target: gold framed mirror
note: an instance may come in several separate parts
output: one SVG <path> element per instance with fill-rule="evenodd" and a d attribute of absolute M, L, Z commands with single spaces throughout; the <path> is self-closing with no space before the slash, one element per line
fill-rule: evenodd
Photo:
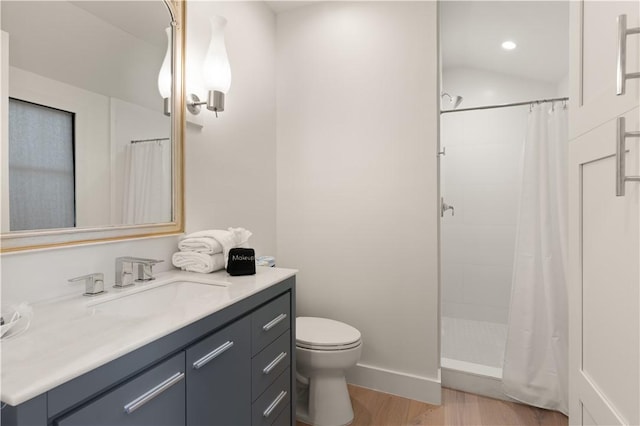
<path fill-rule="evenodd" d="M 2 1 L 2 74 L 0 114 L 2 118 L 1 185 L 1 252 L 8 252 L 183 233 L 183 208 L 184 67 L 185 1 L 165 0 L 137 1 L 9 1 Z M 171 85 L 163 90 L 172 95 L 164 100 L 158 74 L 165 61 L 171 71 Z"/>

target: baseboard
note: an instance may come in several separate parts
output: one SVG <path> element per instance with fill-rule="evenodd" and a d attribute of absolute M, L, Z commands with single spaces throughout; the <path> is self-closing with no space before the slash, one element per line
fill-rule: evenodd
<path fill-rule="evenodd" d="M 348 383 L 382 392 L 391 394 L 414 400 L 436 405 L 441 405 L 441 388 L 440 371 L 438 371 L 438 378 L 432 378 L 419 376 L 385 369 L 359 363 L 348 371 L 346 378 Z"/>

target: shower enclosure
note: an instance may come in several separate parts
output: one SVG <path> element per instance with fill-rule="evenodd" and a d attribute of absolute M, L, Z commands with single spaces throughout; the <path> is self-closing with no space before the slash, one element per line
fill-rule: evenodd
<path fill-rule="evenodd" d="M 441 322 L 442 328 L 441 351 L 442 385 L 505 399 L 501 381 L 507 335 L 519 204 L 521 192 L 523 146 L 527 133 L 527 122 L 533 100 L 559 99 L 564 88 L 543 82 L 487 71 L 468 69 L 448 69 L 443 72 L 443 81 L 452 98 L 464 98 L 455 109 L 446 96 L 443 100 L 440 137 L 441 193 L 445 206 L 454 208 L 441 211 Z M 487 99 L 484 87 L 494 87 L 492 99 Z M 563 106 L 562 99 L 556 103 Z"/>
<path fill-rule="evenodd" d="M 442 95 L 440 129 L 440 191 L 442 199 L 440 230 L 441 258 L 441 361 L 443 386 L 506 399 L 503 387 L 503 369 L 508 336 L 513 333 L 510 309 L 523 168 L 523 151 L 531 102 L 568 97 L 568 1 L 458 1 L 440 3 L 441 81 Z"/>
<path fill-rule="evenodd" d="M 520 179 L 522 146 L 526 132 L 527 106 L 486 110 L 464 111 L 464 102 L 459 111 L 441 114 L 441 144 L 445 149 L 445 154 L 441 156 L 441 192 L 446 202 L 455 207 L 453 212 L 444 212 L 441 223 L 442 317 L 442 368 L 451 370 L 464 371 L 501 380 L 508 320 Z"/>

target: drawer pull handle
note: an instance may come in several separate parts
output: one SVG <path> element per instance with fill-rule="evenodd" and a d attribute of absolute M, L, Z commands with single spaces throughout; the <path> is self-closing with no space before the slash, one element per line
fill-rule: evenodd
<path fill-rule="evenodd" d="M 198 370 L 214 359 L 229 349 L 234 345 L 234 341 L 228 341 L 223 344 L 209 353 L 204 356 L 193 363 L 193 368 Z"/>
<path fill-rule="evenodd" d="M 168 389 L 179 382 L 185 378 L 185 373 L 179 372 L 164 381 L 129 403 L 124 406 L 124 411 L 128 414 L 132 413 L 161 394 Z"/>
<path fill-rule="evenodd" d="M 640 27 L 631 28 L 627 28 L 627 16 L 623 14 L 618 16 L 617 20 L 618 26 L 617 58 L 616 95 L 624 95 L 626 88 L 626 79 L 640 78 L 640 72 L 626 73 L 626 66 L 627 44 L 627 35 L 640 34 Z"/>
<path fill-rule="evenodd" d="M 263 413 L 263 417 L 268 418 L 275 409 L 280 403 L 286 397 L 287 393 L 286 391 L 281 391 L 279 395 L 274 400 L 267 408 Z"/>
<path fill-rule="evenodd" d="M 263 369 L 263 373 L 265 374 L 269 374 L 287 355 L 287 353 L 286 352 L 282 352 L 274 359 Z"/>
<path fill-rule="evenodd" d="M 287 318 L 287 314 L 282 313 L 272 320 L 263 326 L 263 331 L 268 331 L 282 321 Z"/>
<path fill-rule="evenodd" d="M 627 132 L 625 128 L 625 118 L 620 116 L 617 120 L 616 168 L 616 196 L 625 196 L 625 182 L 630 181 L 640 181 L 640 176 L 626 176 L 626 160 L 625 156 L 626 150 L 626 138 L 640 138 L 640 131 Z"/>

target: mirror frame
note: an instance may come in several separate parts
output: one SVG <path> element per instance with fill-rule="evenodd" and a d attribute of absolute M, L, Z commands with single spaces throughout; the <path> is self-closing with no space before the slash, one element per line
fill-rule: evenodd
<path fill-rule="evenodd" d="M 11 233 L 4 233 L 0 235 L 0 253 L 52 248 L 121 240 L 136 239 L 178 234 L 184 233 L 184 179 L 183 146 L 185 122 L 184 75 L 185 62 L 184 58 L 186 33 L 185 28 L 185 0 L 163 0 L 169 12 L 173 36 L 172 47 L 173 51 L 172 72 L 173 77 L 171 111 L 172 166 L 173 194 L 172 204 L 174 216 L 172 222 L 155 224 L 129 225 L 119 225 L 99 227 L 58 229 L 38 231 L 19 231 Z"/>

